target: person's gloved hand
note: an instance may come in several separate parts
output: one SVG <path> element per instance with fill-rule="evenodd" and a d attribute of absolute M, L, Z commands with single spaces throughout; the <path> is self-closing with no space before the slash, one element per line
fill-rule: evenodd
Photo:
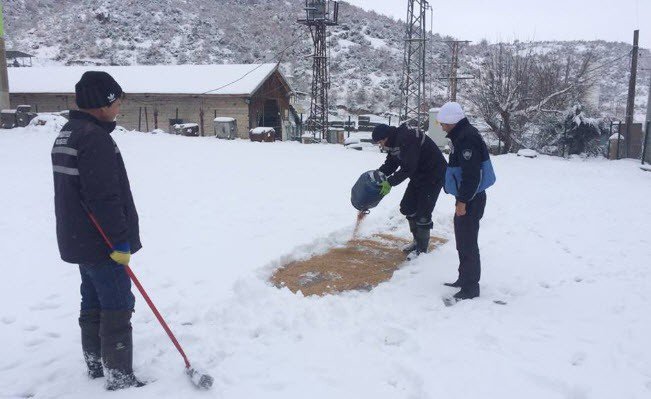
<path fill-rule="evenodd" d="M 124 242 L 114 246 L 114 249 L 109 256 L 115 262 L 122 265 L 128 265 L 130 260 L 130 246 L 128 242 Z"/>
<path fill-rule="evenodd" d="M 381 184 L 381 186 L 380 195 L 383 196 L 387 195 L 391 190 L 391 186 L 387 180 L 384 180 Z"/>

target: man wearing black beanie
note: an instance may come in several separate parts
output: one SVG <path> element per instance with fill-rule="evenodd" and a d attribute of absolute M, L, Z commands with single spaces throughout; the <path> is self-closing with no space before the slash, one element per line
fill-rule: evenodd
<path fill-rule="evenodd" d="M 406 178 L 410 180 L 400 205 L 401 213 L 406 216 L 414 239 L 412 243 L 403 248 L 408 260 L 413 260 L 421 254 L 427 252 L 430 236 L 430 231 L 433 227 L 432 214 L 440 192 L 444 184 L 447 163 L 441 152 L 433 140 L 421 131 L 409 128 L 406 124 L 396 127 L 381 124 L 375 127 L 372 133 L 373 141 L 380 144 L 388 153 L 387 157 L 384 163 L 378 170 L 388 177 L 382 184 L 381 195 L 389 194 L 391 187 L 401 184 Z"/>
<path fill-rule="evenodd" d="M 69 120 L 55 141 L 51 154 L 54 176 L 56 226 L 57 238 L 61 258 L 68 263 L 78 264 L 81 276 L 81 307 L 79 320 L 82 348 L 90 378 L 100 378 L 107 374 L 106 389 L 112 390 L 145 385 L 134 377 L 132 366 L 132 329 L 130 321 L 136 299 L 131 292 L 131 283 L 124 266 L 129 264 L 130 256 L 141 248 L 139 234 L 138 217 L 121 153 L 110 135 L 116 126 L 115 118 L 119 113 L 123 95 L 121 86 L 106 72 L 85 72 L 75 87 L 77 110 L 71 110 Z M 88 212 L 92 213 L 104 230 L 113 247 L 109 249 L 89 218 Z"/>

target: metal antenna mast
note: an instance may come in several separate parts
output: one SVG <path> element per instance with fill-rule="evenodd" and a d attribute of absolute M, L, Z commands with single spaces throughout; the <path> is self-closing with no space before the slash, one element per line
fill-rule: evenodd
<path fill-rule="evenodd" d="M 401 109 L 400 122 L 406 122 L 408 125 L 423 128 L 427 118 L 423 111 L 423 105 L 425 98 L 425 72 L 426 38 L 426 11 L 429 7 L 427 0 L 408 0 L 408 6 L 402 78 L 401 85 Z"/>
<path fill-rule="evenodd" d="M 306 0 L 305 4 L 306 18 L 297 20 L 300 24 L 308 26 L 313 42 L 314 47 L 313 62 L 313 76 L 311 88 L 311 100 L 310 113 L 307 123 L 307 130 L 313 133 L 316 138 L 318 132 L 320 140 L 327 138 L 328 128 L 328 91 L 330 84 L 329 78 L 328 63 L 327 38 L 326 31 L 327 26 L 333 26 L 338 25 L 338 2 L 326 0 Z"/>

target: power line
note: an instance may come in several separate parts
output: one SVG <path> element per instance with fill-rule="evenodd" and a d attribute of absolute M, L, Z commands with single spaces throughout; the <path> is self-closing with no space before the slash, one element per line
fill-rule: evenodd
<path fill-rule="evenodd" d="M 628 52 L 609 61 L 605 62 L 602 64 L 592 69 L 586 71 L 586 74 L 588 74 L 595 71 L 611 65 L 620 60 L 624 58 L 628 57 L 632 54 L 632 50 Z"/>
<path fill-rule="evenodd" d="M 253 72 L 266 64 L 262 63 L 247 72 L 237 79 L 233 81 L 223 85 L 215 89 L 209 90 L 200 94 L 203 95 L 208 94 L 222 89 L 236 83 L 240 81 Z M 279 65 L 285 52 L 290 48 L 296 45 L 302 38 L 297 36 L 294 41 L 293 41 L 281 51 L 276 53 L 273 58 L 277 63 Z"/>

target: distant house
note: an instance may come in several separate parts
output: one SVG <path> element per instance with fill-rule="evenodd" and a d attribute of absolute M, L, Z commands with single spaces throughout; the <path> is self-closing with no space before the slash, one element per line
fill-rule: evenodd
<path fill-rule="evenodd" d="M 32 55 L 19 51 L 11 50 L 7 50 L 5 53 L 7 62 L 7 66 L 12 67 L 32 67 Z"/>
<path fill-rule="evenodd" d="M 31 68 L 12 68 L 9 73 L 10 100 L 12 107 L 22 104 L 29 104 L 40 112 L 60 111 L 75 108 L 74 86 L 85 71 L 99 70 L 108 72 L 117 80 L 127 95 L 117 122 L 128 129 L 147 131 L 158 129 L 168 130 L 171 123 L 198 123 L 200 128 L 199 135 L 207 135 L 214 130 L 212 125 L 214 117 L 231 117 L 237 119 L 238 137 L 247 138 L 249 129 L 261 126 L 273 127 L 278 135 L 277 139 L 286 139 L 291 136 L 293 127 L 300 123 L 290 101 L 292 90 L 276 64 L 219 65 L 114 66 L 35 67 Z"/>

